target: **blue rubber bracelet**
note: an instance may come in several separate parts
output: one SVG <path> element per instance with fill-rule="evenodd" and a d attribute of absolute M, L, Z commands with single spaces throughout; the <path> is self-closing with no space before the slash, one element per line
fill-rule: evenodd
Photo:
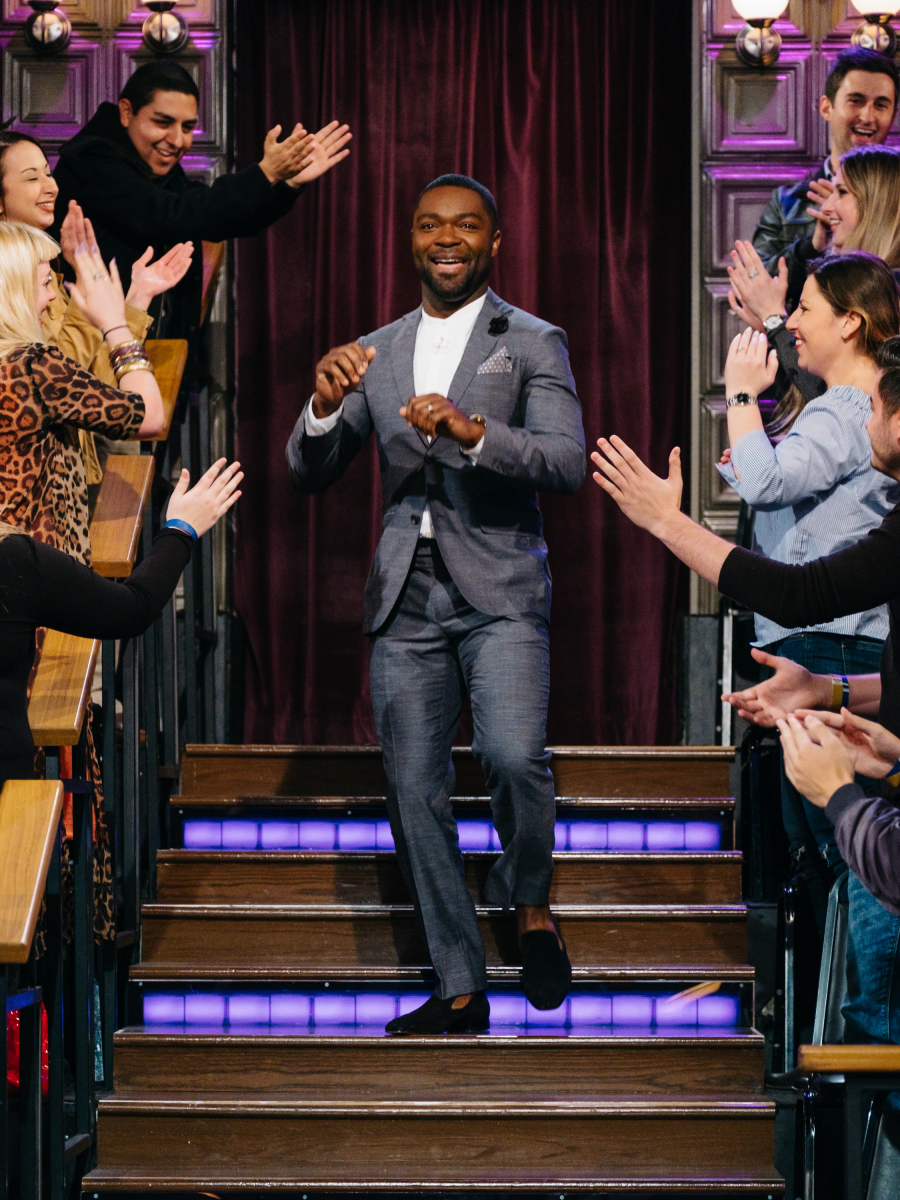
<path fill-rule="evenodd" d="M 170 518 L 165 523 L 164 528 L 173 528 L 178 529 L 190 535 L 194 541 L 198 541 L 198 535 L 195 529 L 187 522 L 180 519 Z"/>
<path fill-rule="evenodd" d="M 900 785 L 900 760 L 893 765 L 885 778 L 888 783 L 893 787 Z"/>
<path fill-rule="evenodd" d="M 847 675 L 842 675 L 840 676 L 842 683 L 842 707 L 849 707 L 850 691 L 850 687 Z"/>

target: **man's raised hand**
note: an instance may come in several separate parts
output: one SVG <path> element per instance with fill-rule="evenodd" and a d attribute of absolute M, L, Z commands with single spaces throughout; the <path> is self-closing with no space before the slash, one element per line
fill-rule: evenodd
<path fill-rule="evenodd" d="M 298 173 L 287 181 L 293 187 L 298 188 L 311 182 L 325 173 L 350 154 L 347 144 L 353 136 L 346 124 L 341 125 L 335 120 L 316 133 L 306 147 L 306 156 Z"/>
<path fill-rule="evenodd" d="M 473 421 L 444 396 L 437 394 L 426 394 L 412 397 L 399 411 L 400 416 L 406 420 L 408 425 L 431 437 L 441 436 L 458 443 L 463 450 L 472 450 L 484 435 L 484 427 L 479 423 Z"/>
<path fill-rule="evenodd" d="M 282 131 L 281 125 L 277 125 L 267 133 L 264 144 L 264 153 L 259 165 L 269 182 L 274 184 L 280 181 L 290 181 L 305 167 L 309 147 L 313 139 L 298 122 L 291 133 L 280 143 L 278 139 Z"/>
<path fill-rule="evenodd" d="M 331 349 L 316 366 L 316 390 L 313 400 L 313 413 L 319 420 L 337 411 L 347 394 L 357 387 L 376 354 L 376 347 L 363 347 L 358 341 Z"/>

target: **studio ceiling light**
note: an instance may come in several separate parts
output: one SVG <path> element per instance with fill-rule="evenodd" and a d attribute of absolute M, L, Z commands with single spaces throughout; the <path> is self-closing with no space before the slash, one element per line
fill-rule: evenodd
<path fill-rule="evenodd" d="M 25 39 L 36 52 L 43 54 L 60 54 L 70 42 L 72 31 L 72 26 L 67 15 L 55 7 L 56 0 L 28 0 L 33 11 L 26 21 L 24 32 Z"/>
<path fill-rule="evenodd" d="M 145 45 L 156 54 L 173 54 L 182 50 L 189 40 L 189 28 L 179 13 L 171 11 L 175 8 L 176 0 L 144 0 L 143 6 L 151 10 L 151 15 L 146 18 L 142 27 L 142 34 Z"/>
<path fill-rule="evenodd" d="M 851 40 L 854 45 L 878 51 L 893 58 L 897 44 L 896 34 L 890 23 L 891 18 L 900 10 L 900 4 L 874 0 L 851 0 L 853 7 L 865 18 L 852 35 Z"/>
<path fill-rule="evenodd" d="M 747 23 L 736 36 L 735 48 L 739 58 L 749 66 L 768 67 L 778 61 L 781 45 L 781 36 L 772 27 L 773 23 L 783 12 L 787 6 L 787 0 L 732 0 L 733 7 Z"/>

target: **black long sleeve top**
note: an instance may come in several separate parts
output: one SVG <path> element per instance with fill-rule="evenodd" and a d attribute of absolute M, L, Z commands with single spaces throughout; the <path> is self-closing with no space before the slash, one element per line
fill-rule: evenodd
<path fill-rule="evenodd" d="M 192 539 L 178 530 L 163 530 L 156 538 L 150 551 L 126 581 L 118 582 L 101 577 L 70 556 L 25 535 L 10 535 L 0 540 L 0 759 L 33 753 L 34 745 L 28 720 L 27 684 L 35 653 L 35 631 L 40 625 L 83 637 L 112 639 L 138 636 L 152 623 L 174 590 L 191 556 Z"/>
<path fill-rule="evenodd" d="M 783 564 L 740 548 L 733 549 L 722 566 L 718 582 L 719 591 L 788 628 L 816 625 L 887 603 L 889 611 L 889 634 L 883 647 L 881 671 L 882 687 L 880 722 L 900 737 L 900 619 L 900 504 L 861 541 L 837 553 L 800 565 Z"/>
<path fill-rule="evenodd" d="M 125 290 L 129 287 L 132 264 L 151 244 L 158 256 L 180 241 L 192 240 L 196 246 L 192 266 L 182 281 L 163 298 L 168 316 L 153 336 L 191 337 L 199 322 L 202 275 L 202 240 L 217 241 L 258 234 L 291 210 L 301 190 L 280 182 L 272 185 L 257 164 L 216 178 L 210 186 L 188 177 L 179 163 L 165 176 L 156 177 L 141 157 L 121 123 L 117 105 L 105 101 L 81 131 L 62 147 L 54 175 L 59 187 L 53 236 L 57 237 L 70 200 L 76 200 L 92 222 L 105 262 L 115 257 Z"/>
<path fill-rule="evenodd" d="M 831 796 L 825 811 L 834 826 L 837 843 L 844 859 L 866 888 L 883 906 L 896 915 L 900 915 L 900 807 L 891 799 L 867 796 L 856 783 L 843 786 Z"/>

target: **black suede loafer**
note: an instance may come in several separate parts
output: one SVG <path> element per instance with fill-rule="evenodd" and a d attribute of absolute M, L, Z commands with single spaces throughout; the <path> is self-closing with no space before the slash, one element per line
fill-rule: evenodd
<path fill-rule="evenodd" d="M 453 998 L 444 1000 L 432 994 L 425 1004 L 409 1013 L 391 1020 L 386 1026 L 386 1034 L 417 1034 L 421 1035 L 486 1031 L 489 1027 L 490 1007 L 486 994 L 479 990 L 463 1008 L 453 1009 Z"/>
<path fill-rule="evenodd" d="M 561 936 L 547 930 L 531 930 L 522 934 L 519 939 L 522 956 L 522 987 L 527 1000 L 538 1010 L 550 1010 L 558 1008 L 566 998 L 571 985 L 572 973 L 570 961 Z"/>

